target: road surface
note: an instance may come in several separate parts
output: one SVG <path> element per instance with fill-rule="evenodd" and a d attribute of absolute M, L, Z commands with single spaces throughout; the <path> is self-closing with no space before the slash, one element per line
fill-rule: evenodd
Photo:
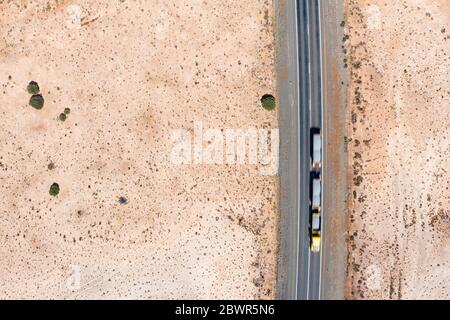
<path fill-rule="evenodd" d="M 299 224 L 299 250 L 297 288 L 297 299 L 317 300 L 321 298 L 321 251 L 313 254 L 310 250 L 310 234 L 309 230 L 310 220 L 309 206 L 310 184 L 310 158 L 311 128 L 322 128 L 322 79 L 321 75 L 322 69 L 320 10 L 320 2 L 316 0 L 297 0 L 297 15 L 300 70 L 299 69 L 300 79 L 300 101 L 300 138 L 300 179 Z M 322 210 L 322 216 L 328 214 Z M 322 225 L 324 220 L 322 217 Z"/>
<path fill-rule="evenodd" d="M 281 234 L 279 272 L 278 278 L 277 297 L 281 299 L 321 299 L 321 253 L 310 253 L 310 212 L 309 208 L 311 163 L 310 156 L 311 127 L 322 128 L 321 46 L 320 5 L 317 0 L 278 0 L 276 4 L 277 11 L 278 49 L 279 54 L 277 64 L 280 75 L 278 79 L 280 102 L 280 143 L 281 210 L 280 229 Z"/>

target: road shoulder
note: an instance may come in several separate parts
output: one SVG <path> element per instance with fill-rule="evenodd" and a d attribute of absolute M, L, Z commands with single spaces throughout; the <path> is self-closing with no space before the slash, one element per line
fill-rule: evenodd
<path fill-rule="evenodd" d="M 343 29 L 340 25 L 340 21 L 343 21 L 344 10 L 342 1 L 331 0 L 322 6 L 322 18 L 323 74 L 323 85 L 324 98 L 323 110 L 324 114 L 323 125 L 325 154 L 324 161 L 324 190 L 323 209 L 324 213 L 323 220 L 322 284 L 322 299 L 329 300 L 344 299 L 346 268 L 346 247 L 345 242 L 347 185 L 346 180 L 346 163 L 347 157 L 345 147 L 346 109 L 346 72 L 340 62 L 344 58 L 341 46 L 341 40 L 343 36 Z"/>

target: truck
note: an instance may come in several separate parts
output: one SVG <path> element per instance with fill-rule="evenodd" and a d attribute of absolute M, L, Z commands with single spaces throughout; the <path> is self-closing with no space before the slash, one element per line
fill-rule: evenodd
<path fill-rule="evenodd" d="M 321 203 L 321 181 L 320 177 L 314 177 L 312 183 L 312 193 L 311 208 L 314 212 L 314 210 L 318 210 L 320 213 Z"/>
<path fill-rule="evenodd" d="M 313 175 L 312 182 L 312 188 L 310 205 L 311 215 L 311 252 L 320 252 L 321 236 L 321 185 L 322 187 L 320 176 L 318 175 Z"/>
<path fill-rule="evenodd" d="M 322 164 L 322 139 L 321 135 L 320 130 L 319 128 L 313 128 L 311 129 L 312 141 L 312 151 L 311 158 L 312 168 L 313 170 L 317 170 L 321 168 Z"/>
<path fill-rule="evenodd" d="M 312 214 L 311 241 L 311 251 L 315 253 L 319 252 L 320 251 L 321 241 L 321 219 L 320 212 L 313 212 Z"/>

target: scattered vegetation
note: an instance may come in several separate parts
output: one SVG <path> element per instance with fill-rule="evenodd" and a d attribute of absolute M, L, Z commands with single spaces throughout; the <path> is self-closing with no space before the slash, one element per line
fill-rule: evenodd
<path fill-rule="evenodd" d="M 64 122 L 65 121 L 67 117 L 65 113 L 60 113 L 60 115 L 58 117 L 60 121 Z"/>
<path fill-rule="evenodd" d="M 261 99 L 262 107 L 267 110 L 270 111 L 274 110 L 276 106 L 276 102 L 274 96 L 273 96 L 269 94 L 265 94 Z"/>
<path fill-rule="evenodd" d="M 42 109 L 44 105 L 44 98 L 39 94 L 35 94 L 31 96 L 29 103 L 32 107 L 38 110 Z"/>
<path fill-rule="evenodd" d="M 128 201 L 125 197 L 121 196 L 120 198 L 119 196 L 119 202 L 122 206 L 123 205 L 128 203 Z"/>
<path fill-rule="evenodd" d="M 65 116 L 66 115 L 70 114 L 70 108 L 65 108 L 64 111 Z"/>
<path fill-rule="evenodd" d="M 361 185 L 363 181 L 363 177 L 361 176 L 357 176 L 353 178 L 353 181 L 355 186 L 359 186 Z"/>
<path fill-rule="evenodd" d="M 32 81 L 28 84 L 27 89 L 28 93 L 34 95 L 35 95 L 39 94 L 40 90 L 38 83 L 34 81 Z"/>
<path fill-rule="evenodd" d="M 59 194 L 60 190 L 59 184 L 57 183 L 53 183 L 50 187 L 49 194 L 52 196 L 57 196 Z"/>

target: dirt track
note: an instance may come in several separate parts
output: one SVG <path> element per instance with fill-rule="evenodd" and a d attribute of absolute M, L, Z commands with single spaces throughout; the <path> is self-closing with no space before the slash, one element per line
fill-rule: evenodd
<path fill-rule="evenodd" d="M 172 147 L 171 132 L 180 128 L 192 131 L 196 120 L 211 128 L 277 128 L 277 112 L 269 112 L 260 107 L 261 95 L 275 92 L 273 21 L 273 10 L 269 1 L 202 1 L 198 0 L 144 1 L 115 0 L 89 1 L 14 1 L 0 1 L 0 113 L 2 117 L 0 164 L 0 266 L 0 298 L 222 298 L 237 299 L 274 297 L 276 265 L 278 205 L 278 176 L 262 176 L 257 165 L 202 165 L 176 166 L 169 161 Z M 45 100 L 44 109 L 36 110 L 27 105 L 30 96 L 25 89 L 31 79 L 38 82 Z M 61 188 L 60 194 L 54 198 L 49 195 L 49 186 L 57 181 Z M 71 110 L 65 122 L 58 121 L 57 117 L 68 106 Z M 121 205 L 118 199 L 123 196 L 128 201 Z M 77 22 L 78 8 L 82 19 Z"/>
<path fill-rule="evenodd" d="M 349 106 L 348 117 L 349 189 L 349 212 L 347 297 L 360 299 L 381 298 L 385 299 L 450 298 L 450 156 L 450 36 L 450 8 L 447 1 L 426 1 L 348 0 L 347 5 L 344 45 L 348 53 L 348 60 L 344 62 L 349 68 L 351 82 L 348 92 Z"/>

